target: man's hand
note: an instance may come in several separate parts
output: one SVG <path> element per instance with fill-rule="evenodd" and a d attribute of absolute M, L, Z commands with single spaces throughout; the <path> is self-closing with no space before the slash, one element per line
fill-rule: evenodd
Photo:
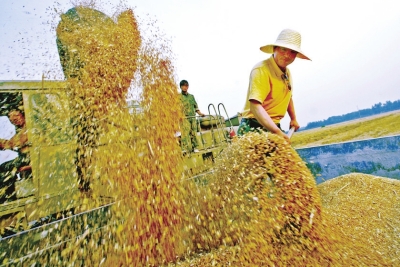
<path fill-rule="evenodd" d="M 298 120 L 291 120 L 290 122 L 289 129 L 293 127 L 295 128 L 295 131 L 297 131 L 300 127 L 297 121 Z"/>
<path fill-rule="evenodd" d="M 276 133 L 274 133 L 280 136 L 286 140 L 289 144 L 291 143 L 290 140 L 289 136 L 287 136 L 284 132 L 280 131 Z"/>

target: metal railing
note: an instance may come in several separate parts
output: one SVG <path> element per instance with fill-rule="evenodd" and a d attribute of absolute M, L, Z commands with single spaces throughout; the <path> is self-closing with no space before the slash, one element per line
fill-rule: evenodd
<path fill-rule="evenodd" d="M 212 103 L 208 105 L 208 115 L 206 119 L 197 115 L 191 116 L 186 116 L 185 119 L 196 119 L 196 123 L 200 137 L 200 140 L 202 144 L 202 147 L 206 149 L 215 147 L 223 143 L 227 143 L 231 141 L 232 137 L 236 135 L 236 134 L 233 128 L 233 125 L 223 103 L 219 103 L 216 110 L 214 103 L 213 105 Z M 205 127 L 209 129 L 211 134 L 211 139 L 206 139 L 202 129 L 206 128 Z M 221 113 L 222 110 L 225 113 L 225 115 L 229 124 L 228 126 L 224 117 Z M 225 130 L 229 127 L 229 131 Z M 191 142 L 190 138 L 187 142 Z M 185 134 L 183 131 L 181 135 Z M 208 126 L 204 126 L 205 123 Z"/>

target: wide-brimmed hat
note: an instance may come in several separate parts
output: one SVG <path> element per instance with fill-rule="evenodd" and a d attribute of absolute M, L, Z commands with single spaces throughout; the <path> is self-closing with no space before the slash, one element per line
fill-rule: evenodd
<path fill-rule="evenodd" d="M 295 51 L 298 52 L 297 57 L 304 59 L 311 60 L 309 57 L 307 57 L 301 49 L 301 34 L 296 31 L 289 29 L 286 29 L 282 30 L 274 44 L 270 44 L 260 47 L 260 50 L 266 53 L 272 54 L 275 46 L 277 46 L 287 48 Z"/>

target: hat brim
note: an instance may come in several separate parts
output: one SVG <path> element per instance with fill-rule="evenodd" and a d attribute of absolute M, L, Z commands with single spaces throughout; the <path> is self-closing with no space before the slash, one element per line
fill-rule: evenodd
<path fill-rule="evenodd" d="M 301 50 L 296 47 L 285 44 L 285 45 L 280 44 L 276 43 L 277 44 L 271 44 L 260 47 L 260 49 L 261 51 L 269 54 L 273 54 L 274 52 L 274 47 L 277 46 L 287 48 L 297 52 L 297 57 L 303 59 L 312 60 L 304 54 Z"/>

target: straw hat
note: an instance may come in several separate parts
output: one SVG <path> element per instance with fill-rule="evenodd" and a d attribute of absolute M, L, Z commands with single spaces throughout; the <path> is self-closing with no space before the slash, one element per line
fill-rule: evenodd
<path fill-rule="evenodd" d="M 298 52 L 297 57 L 304 59 L 311 60 L 310 58 L 305 55 L 302 51 L 300 47 L 301 45 L 301 34 L 296 31 L 289 29 L 286 29 L 282 30 L 274 44 L 271 44 L 260 47 L 260 50 L 266 53 L 272 54 L 274 46 L 278 46 L 290 49 L 295 51 Z"/>

